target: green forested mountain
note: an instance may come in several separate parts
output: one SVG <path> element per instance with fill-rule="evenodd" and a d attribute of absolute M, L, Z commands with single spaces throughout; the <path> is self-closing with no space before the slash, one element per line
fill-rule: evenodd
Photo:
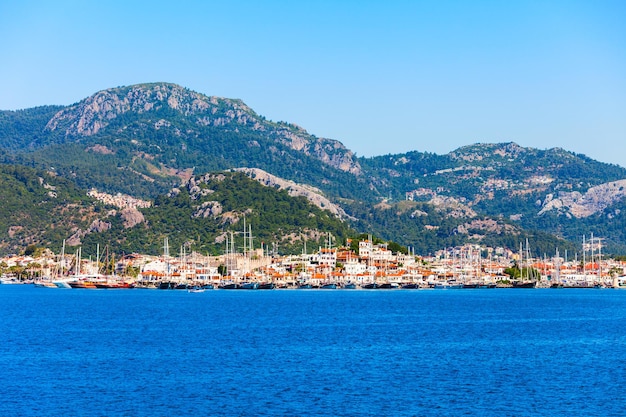
<path fill-rule="evenodd" d="M 626 225 L 626 217 L 621 209 L 626 195 L 626 169 L 616 165 L 605 164 L 558 148 L 542 150 L 521 147 L 513 143 L 479 144 L 464 147 L 442 156 L 414 152 L 359 160 L 364 171 L 370 173 L 371 180 L 382 194 L 389 193 L 397 199 L 407 198 L 436 207 L 445 206 L 450 198 L 474 214 L 509 222 L 536 235 L 540 231 L 564 238 L 579 246 L 583 235 L 603 236 L 609 250 L 622 253 L 626 250 L 626 242 L 623 231 Z"/>
<path fill-rule="evenodd" d="M 242 233 L 251 230 L 255 248 L 260 247 L 261 243 L 281 253 L 299 252 L 306 240 L 313 245 L 321 243 L 330 232 L 337 243 L 343 243 L 346 237 L 356 234 L 348 225 L 330 213 L 315 206 L 303 197 L 290 197 L 286 191 L 264 186 L 238 172 L 220 172 L 193 177 L 183 185 L 174 189 L 169 194 L 156 197 L 153 207 L 142 209 L 143 221 L 131 227 L 125 227 L 123 218 L 117 215 L 110 220 L 112 227 L 104 232 L 91 234 L 83 238 L 83 245 L 94 248 L 97 243 L 109 245 L 118 252 L 140 252 L 158 254 L 162 251 L 164 238 L 168 238 L 172 249 L 188 244 L 188 248 L 203 253 L 219 254 L 225 251 L 225 239 L 232 232 L 239 245 L 243 241 Z"/>
<path fill-rule="evenodd" d="M 305 197 L 291 197 L 286 191 L 264 186 L 239 172 L 221 172 L 192 178 L 166 195 L 158 196 L 151 207 L 136 209 L 121 209 L 110 202 L 96 200 L 67 180 L 52 174 L 20 166 L 0 165 L 0 191 L 3 203 L 0 212 L 0 254 L 19 253 L 28 245 L 49 247 L 58 252 L 64 239 L 69 250 L 76 246 L 83 246 L 85 253 L 96 253 L 96 246 L 107 247 L 115 253 L 127 253 L 138 252 L 156 254 L 162 253 L 164 238 L 168 238 L 172 248 L 187 245 L 187 249 L 216 254 L 224 251 L 224 238 L 232 232 L 239 242 L 246 223 L 251 230 L 256 248 L 263 242 L 278 252 L 300 249 L 306 240 L 313 246 L 324 240 L 327 233 L 331 233 L 336 242 L 341 243 L 347 237 L 355 234 L 348 225 L 332 214 L 313 205 Z"/>
<path fill-rule="evenodd" d="M 77 188 L 85 191 L 92 188 L 112 194 L 122 193 L 156 202 L 155 208 L 167 209 L 165 195 L 196 175 L 244 167 L 262 169 L 280 178 L 315 187 L 350 216 L 344 225 L 429 252 L 446 246 L 472 242 L 515 248 L 528 236 L 537 251 L 553 252 L 555 246 L 580 245 L 582 235 L 593 233 L 604 238 L 609 252 L 626 253 L 624 198 L 626 194 L 626 168 L 598 162 L 562 149 L 541 150 L 521 147 L 514 143 L 476 144 L 460 148 L 446 155 L 415 151 L 403 154 L 358 158 L 338 141 L 313 136 L 297 125 L 267 120 L 239 100 L 207 96 L 173 84 L 152 83 L 103 90 L 71 106 L 50 106 L 0 113 L 0 162 L 27 167 L 68 179 Z M 140 227 L 128 229 L 114 238 L 116 223 L 111 221 L 112 227 L 106 234 L 127 251 L 158 244 L 158 233 L 141 237 Z M 189 237 L 210 246 L 210 235 Z M 179 226 L 182 235 L 196 233 L 183 222 Z M 259 222 L 257 234 L 262 237 L 267 220 L 255 219 Z M 148 225 L 152 211 L 147 210 L 144 214 Z M 96 239 L 90 235 L 82 240 Z"/>
<path fill-rule="evenodd" d="M 34 108 L 14 111 L 0 111 L 0 148 L 10 149 L 13 151 L 22 151 L 36 149 L 47 145 L 52 141 L 54 136 L 44 130 L 50 119 L 64 107 L 60 106 L 43 106 Z"/>
<path fill-rule="evenodd" d="M 577 247 L 576 243 L 566 241 L 539 229 L 524 229 L 510 220 L 468 213 L 465 217 L 458 211 L 463 209 L 448 206 L 444 207 L 422 202 L 404 201 L 395 203 L 378 205 L 374 210 L 363 207 L 357 209 L 360 220 L 353 226 L 358 230 L 368 230 L 378 236 L 388 236 L 388 230 L 393 230 L 395 238 L 398 242 L 409 242 L 418 254 L 433 254 L 441 248 L 459 246 L 469 242 L 480 244 L 494 248 L 503 247 L 514 250 L 519 247 L 520 242 L 532 242 L 531 251 L 536 256 L 554 253 L 556 248 L 574 253 Z"/>
<path fill-rule="evenodd" d="M 166 192 L 191 172 L 200 173 L 240 167 L 255 167 L 301 183 L 317 184 L 320 188 L 334 195 L 349 198 L 367 198 L 370 194 L 358 177 L 360 169 L 351 152 L 337 141 L 315 137 L 293 124 L 271 122 L 260 116 L 239 100 L 205 96 L 172 84 L 156 83 L 104 90 L 74 105 L 62 108 L 47 121 L 19 134 L 20 129 L 0 126 L 0 130 L 9 132 L 0 136 L 0 148 L 10 149 L 19 163 L 46 169 L 52 167 L 61 175 L 73 178 L 80 187 L 94 187 L 107 191 L 131 191 L 152 197 Z M 21 111 L 35 120 L 36 109 Z"/>
<path fill-rule="evenodd" d="M 1 198 L 0 219 L 0 253 L 4 254 L 21 252 L 23 248 L 31 244 L 42 246 L 55 246 L 74 233 L 75 229 L 88 229 L 91 222 L 98 217 L 98 206 L 95 201 L 88 197 L 84 190 L 79 189 L 70 181 L 47 172 L 34 170 L 26 167 L 0 164 L 0 194 Z"/>

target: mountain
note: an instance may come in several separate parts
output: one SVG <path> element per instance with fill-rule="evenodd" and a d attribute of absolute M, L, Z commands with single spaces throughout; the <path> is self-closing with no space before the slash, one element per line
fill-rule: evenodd
<path fill-rule="evenodd" d="M 308 196 L 292 195 L 287 190 L 272 186 L 265 186 L 241 172 L 221 172 L 192 177 L 165 195 L 160 195 L 152 202 L 121 194 L 113 195 L 92 190 L 88 194 L 74 186 L 72 182 L 55 175 L 25 167 L 0 164 L 0 191 L 3 196 L 3 205 L 0 211 L 0 254 L 19 253 L 28 245 L 51 247 L 58 252 L 64 239 L 69 247 L 83 246 L 86 253 L 96 253 L 96 245 L 107 246 L 116 253 L 138 252 L 156 254 L 162 253 L 163 238 L 168 237 L 172 248 L 187 245 L 190 249 L 215 254 L 223 253 L 225 239 L 232 232 L 239 242 L 247 224 L 251 229 L 257 247 L 263 242 L 282 252 L 301 248 L 306 240 L 314 245 L 324 241 L 330 232 L 338 243 L 357 233 L 332 212 L 321 208 L 313 202 L 324 202 L 310 190 Z"/>
<path fill-rule="evenodd" d="M 17 154 L 17 162 L 57 171 L 61 175 L 74 178 L 78 186 L 86 188 L 94 187 L 111 192 L 141 193 L 143 197 L 153 197 L 168 190 L 192 174 L 241 167 L 256 167 L 300 183 L 320 183 L 323 189 L 348 196 L 360 194 L 355 186 L 343 187 L 361 174 L 361 169 L 353 154 L 338 141 L 314 137 L 296 125 L 269 121 L 254 112 L 240 100 L 206 96 L 173 84 L 155 83 L 116 88 L 101 91 L 73 105 L 58 109 L 43 126 L 34 109 L 21 111 L 24 116 L 38 122 L 32 129 L 20 132 L 11 121 L 18 112 L 2 112 L 5 124 L 0 124 L 0 148 L 10 149 Z"/>
<path fill-rule="evenodd" d="M 256 248 L 263 242 L 284 253 L 302 247 L 305 240 L 317 244 L 323 241 L 327 233 L 331 233 L 337 242 L 344 242 L 347 237 L 356 233 L 331 212 L 321 209 L 302 196 L 290 196 L 287 191 L 265 186 L 242 173 L 225 171 L 194 176 L 169 192 L 156 198 L 150 207 L 134 210 L 136 216 L 129 216 L 128 209 L 126 216 L 113 214 L 107 222 L 111 225 L 100 233 L 91 233 L 84 236 L 81 244 L 92 248 L 99 242 L 108 244 L 119 252 L 136 252 L 161 253 L 164 238 L 168 237 L 171 248 L 187 245 L 193 250 L 214 254 L 224 253 L 225 242 L 232 232 L 235 239 L 241 243 L 241 234 L 248 231 L 246 225 L 251 229 Z"/>
<path fill-rule="evenodd" d="M 0 254 L 21 252 L 27 245 L 35 244 L 41 246 L 56 246 L 64 239 L 79 229 L 89 230 L 92 226 L 96 228 L 99 208 L 89 196 L 70 181 L 49 172 L 37 171 L 26 167 L 0 165 L 0 194 L 2 198 L 2 206 L 0 213 Z"/>
<path fill-rule="evenodd" d="M 381 193 L 403 194 L 402 198 L 439 207 L 452 198 L 465 208 L 466 218 L 470 219 L 479 214 L 495 220 L 507 220 L 526 230 L 543 231 L 576 243 L 580 242 L 584 234 L 605 237 L 605 243 L 611 251 L 623 253 L 626 248 L 624 206 L 626 169 L 615 165 L 606 164 L 558 148 L 543 150 L 522 147 L 514 143 L 478 144 L 463 147 L 443 156 L 415 152 L 397 155 L 391 155 L 359 160 L 364 170 Z"/>
<path fill-rule="evenodd" d="M 45 130 L 47 123 L 54 117 L 56 113 L 62 110 L 63 106 L 43 106 L 29 109 L 14 111 L 0 111 L 0 148 L 10 149 L 14 151 L 26 150 L 30 150 L 44 146 L 49 142 L 50 136 Z M 40 143 L 43 139 L 44 143 Z"/>
<path fill-rule="evenodd" d="M 349 227 L 428 252 L 467 242 L 515 248 L 528 237 L 537 254 L 554 253 L 555 247 L 579 249 L 583 234 L 604 237 L 607 250 L 616 253 L 626 253 L 624 182 L 626 169 L 597 161 L 559 148 L 543 150 L 522 147 L 514 143 L 476 144 L 463 147 L 444 155 L 416 151 L 402 154 L 360 158 L 338 141 L 314 136 L 295 124 L 271 121 L 256 113 L 240 100 L 207 96 L 174 84 L 154 83 L 106 89 L 70 106 L 47 106 L 17 111 L 0 111 L 0 163 L 24 166 L 68 180 L 78 189 L 113 195 L 120 193 L 155 203 L 153 208 L 139 210 L 147 219 L 171 191 L 199 176 L 236 169 L 267 187 L 281 189 L 293 196 L 303 196 Z M 150 243 L 123 227 L 117 240 L 128 250 Z"/>

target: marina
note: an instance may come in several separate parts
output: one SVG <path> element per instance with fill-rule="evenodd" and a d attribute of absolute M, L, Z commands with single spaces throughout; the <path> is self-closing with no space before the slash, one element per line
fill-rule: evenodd
<path fill-rule="evenodd" d="M 269 253 L 266 248 L 253 248 L 249 237 L 240 253 L 234 251 L 234 238 L 230 237 L 224 255 L 206 256 L 181 248 L 179 256 L 170 256 L 167 238 L 164 242 L 164 253 L 160 256 L 134 254 L 122 257 L 115 262 L 104 258 L 98 247 L 95 259 L 83 259 L 80 247 L 73 256 L 64 254 L 65 246 L 59 255 L 50 255 L 42 259 L 19 257 L 1 260 L 7 267 L 0 280 L 0 284 L 28 283 L 47 288 L 198 290 L 226 289 L 266 290 L 271 289 L 378 289 L 383 290 L 420 289 L 568 288 L 626 288 L 626 262 L 602 257 L 600 241 L 592 239 L 584 244 L 582 259 L 568 259 L 557 251 L 554 256 L 541 259 L 531 257 L 527 241 L 525 248 L 521 243 L 519 252 L 468 245 L 439 251 L 435 256 L 417 256 L 412 253 L 392 253 L 385 244 L 374 244 L 370 239 L 336 248 L 329 244 L 311 253 L 281 256 Z M 21 268 L 24 272 L 21 277 L 11 275 L 10 271 Z"/>

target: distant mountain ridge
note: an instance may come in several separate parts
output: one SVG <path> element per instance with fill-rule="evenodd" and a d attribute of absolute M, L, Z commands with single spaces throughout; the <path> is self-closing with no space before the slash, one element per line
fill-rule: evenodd
<path fill-rule="evenodd" d="M 338 169 L 356 174 L 360 173 L 360 167 L 353 157 L 353 153 L 345 148 L 339 141 L 316 138 L 294 124 L 274 123 L 268 122 L 257 114 L 240 100 L 203 95 L 174 84 L 164 83 L 153 83 L 103 90 L 74 105 L 64 108 L 54 115 L 46 125 L 45 130 L 52 132 L 60 131 L 67 137 L 93 136 L 111 124 L 115 119 L 128 113 L 145 114 L 161 111 L 173 111 L 190 118 L 199 126 L 223 127 L 228 130 L 243 128 L 261 132 L 292 149 L 314 157 Z M 171 128 L 171 122 L 165 119 L 154 120 L 154 129 Z M 178 136 L 189 134 L 175 128 L 173 133 Z"/>
<path fill-rule="evenodd" d="M 388 155 L 361 161 L 364 171 L 368 172 L 372 181 L 379 189 L 400 190 L 405 191 L 405 198 L 437 205 L 438 198 L 453 197 L 473 211 L 496 219 L 507 219 L 528 230 L 540 230 L 549 232 L 574 242 L 580 241 L 583 235 L 592 233 L 605 237 L 606 244 L 614 250 L 623 250 L 626 237 L 623 232 L 626 222 L 623 214 L 624 194 L 623 181 L 626 176 L 626 170 L 619 166 L 597 162 L 583 155 L 578 155 L 559 148 L 543 150 L 522 147 L 514 143 L 467 145 L 443 156 L 416 152 L 398 155 Z"/>
<path fill-rule="evenodd" d="M 544 150 L 522 147 L 514 143 L 475 144 L 462 147 L 446 155 L 418 151 L 359 159 L 338 140 L 318 138 L 295 124 L 269 121 L 256 113 L 241 100 L 207 96 L 171 83 L 149 83 L 103 90 L 71 106 L 47 106 L 13 112 L 0 112 L 0 162 L 44 170 L 71 181 L 84 191 L 92 188 L 114 195 L 118 192 L 149 200 L 156 199 L 197 175 L 239 169 L 270 187 L 283 188 L 294 194 L 305 196 L 361 232 L 369 233 L 426 251 L 467 242 L 516 247 L 520 239 L 530 236 L 542 250 L 553 252 L 555 246 L 568 244 L 578 246 L 582 234 L 602 235 L 611 251 L 626 253 L 625 185 L 626 169 L 557 148 Z"/>

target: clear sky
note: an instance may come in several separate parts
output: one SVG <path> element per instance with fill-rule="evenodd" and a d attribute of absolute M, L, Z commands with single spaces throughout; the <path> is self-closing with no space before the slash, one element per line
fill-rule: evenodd
<path fill-rule="evenodd" d="M 542 149 L 558 147 L 626 167 L 626 0 L 539 0 L 327 1 L 323 0 L 281 1 L 164 1 L 2 0 L 0 6 L 0 109 L 11 110 L 49 104 L 71 104 L 105 88 L 153 81 L 173 82 L 208 95 L 239 98 L 268 119 L 298 124 L 316 136 L 338 139 L 361 157 L 416 150 L 443 154 L 470 143 L 512 142 Z"/>

